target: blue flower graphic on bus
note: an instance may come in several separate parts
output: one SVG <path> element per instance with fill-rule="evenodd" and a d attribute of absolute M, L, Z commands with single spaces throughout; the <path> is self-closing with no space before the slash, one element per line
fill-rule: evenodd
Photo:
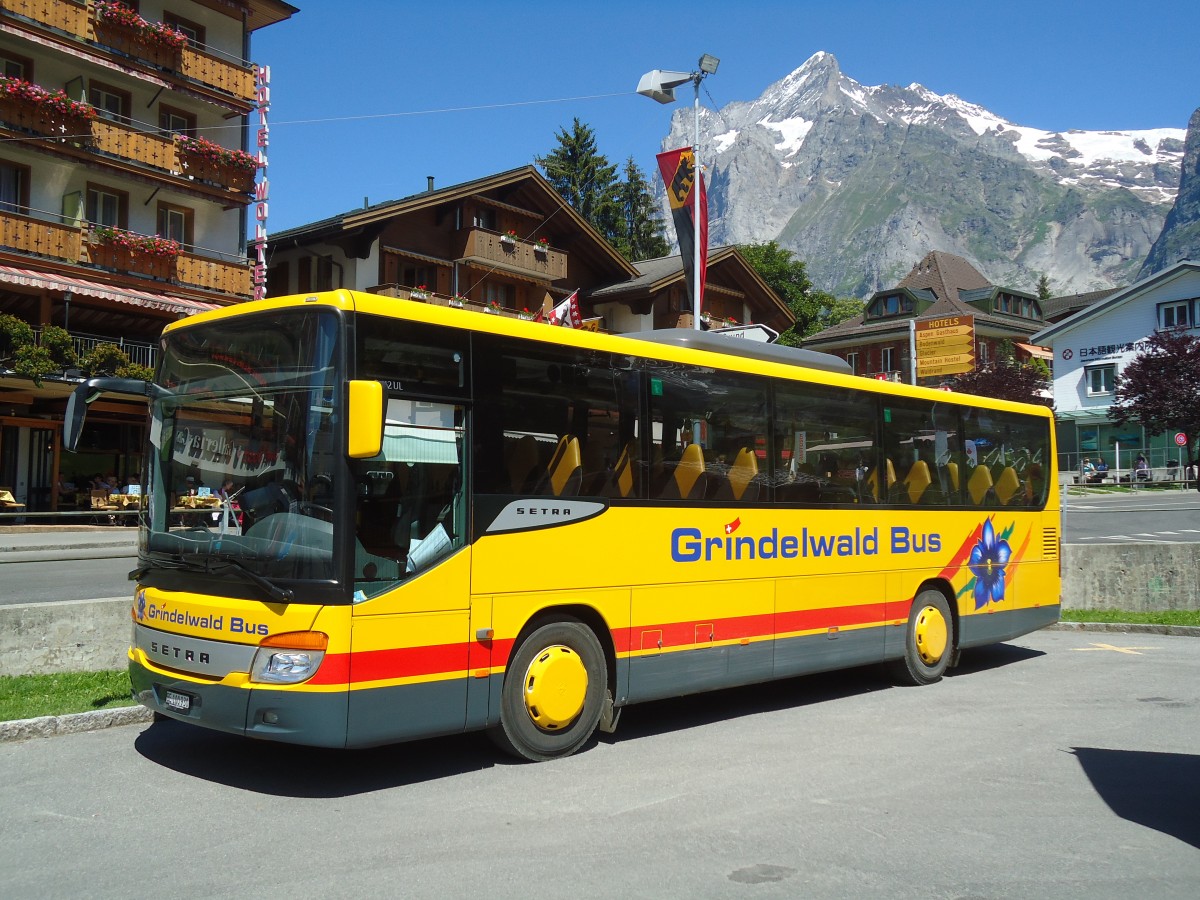
<path fill-rule="evenodd" d="M 974 594 L 976 609 L 981 609 L 991 602 L 999 603 L 1004 599 L 1005 587 L 1005 568 L 1011 559 L 1011 548 L 1006 539 L 997 537 L 990 518 L 983 523 L 981 537 L 970 553 L 968 567 L 975 577 Z"/>

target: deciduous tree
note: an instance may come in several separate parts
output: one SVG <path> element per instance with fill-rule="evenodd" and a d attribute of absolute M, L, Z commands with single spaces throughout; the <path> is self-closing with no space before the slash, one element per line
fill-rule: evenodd
<path fill-rule="evenodd" d="M 1200 376 L 1200 338 L 1183 331 L 1161 331 L 1149 336 L 1144 348 L 1118 375 L 1114 391 L 1114 401 L 1109 409 L 1108 417 L 1120 425 L 1132 421 L 1138 423 L 1150 434 L 1183 432 L 1188 438 L 1187 458 L 1192 461 L 1200 452 Z"/>
<path fill-rule="evenodd" d="M 1005 342 L 1000 348 L 995 359 L 978 367 L 973 371 L 955 376 L 947 381 L 952 390 L 1012 401 L 1052 406 L 1050 378 L 1047 367 L 1040 360 L 1018 361 L 1009 343 Z"/>
<path fill-rule="evenodd" d="M 774 241 L 756 244 L 741 245 L 737 248 L 763 280 L 784 300 L 796 319 L 795 326 L 780 335 L 779 343 L 797 347 L 803 338 L 862 311 L 862 302 L 851 299 L 839 299 L 826 292 L 815 289 L 806 271 L 805 263 L 794 258 L 793 253 L 781 247 Z"/>

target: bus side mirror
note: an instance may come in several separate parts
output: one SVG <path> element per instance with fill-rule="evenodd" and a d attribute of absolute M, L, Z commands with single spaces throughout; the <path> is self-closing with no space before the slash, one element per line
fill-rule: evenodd
<path fill-rule="evenodd" d="M 167 396 L 170 392 L 150 382 L 135 379 L 112 377 L 96 377 L 88 380 L 78 386 L 68 398 L 63 427 L 63 441 L 65 449 L 72 452 L 76 450 L 85 419 L 88 405 L 106 393 L 114 393 L 144 396 L 152 400 Z"/>
<path fill-rule="evenodd" d="M 384 423 L 384 392 L 382 383 L 375 381 L 352 380 L 348 385 L 348 454 L 351 458 L 360 459 L 372 458 L 381 454 Z"/>

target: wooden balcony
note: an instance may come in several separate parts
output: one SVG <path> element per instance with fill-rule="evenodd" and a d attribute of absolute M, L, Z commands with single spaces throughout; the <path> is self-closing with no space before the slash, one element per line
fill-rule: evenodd
<path fill-rule="evenodd" d="M 467 262 L 477 262 L 518 274 L 535 277 L 547 283 L 567 278 L 567 256 L 566 252 L 511 238 L 488 230 L 475 228 L 466 231 L 459 258 Z"/>
<path fill-rule="evenodd" d="M 254 105 L 254 81 L 252 65 L 247 62 L 226 58 L 199 47 L 188 46 L 178 51 L 142 41 L 137 33 L 130 29 L 97 20 L 92 0 L 0 0 L 0 11 L 16 15 L 72 36 L 98 44 L 159 69 L 163 69 L 212 88 L 247 105 Z"/>
<path fill-rule="evenodd" d="M 227 204 L 247 204 L 254 187 L 255 172 L 215 163 L 181 150 L 174 138 L 104 118 L 89 121 L 85 118 L 66 115 L 47 106 L 20 99 L 0 97 L 0 130 L 20 134 L 29 133 L 58 137 L 65 153 L 79 157 L 86 153 L 99 153 L 151 167 L 180 186 L 177 179 L 192 181 L 192 187 L 201 187 L 206 195 L 218 197 Z"/>
<path fill-rule="evenodd" d="M 80 256 L 82 231 L 78 228 L 67 226 L 11 212 L 0 212 L 0 248 L 76 263 Z"/>
<path fill-rule="evenodd" d="M 116 272 L 136 275 L 168 284 L 196 288 L 242 298 L 252 296 L 251 261 L 244 258 L 221 258 L 185 251 L 172 258 L 137 253 L 86 239 L 87 228 L 61 224 L 51 219 L 0 210 L 0 250 L 78 265 L 101 267 Z"/>
<path fill-rule="evenodd" d="M 96 150 L 144 164 L 172 174 L 209 183 L 237 194 L 236 201 L 242 203 L 250 202 L 248 195 L 254 189 L 254 172 L 214 164 L 181 150 L 173 137 L 144 131 L 122 123 L 101 118 L 92 123 L 93 146 Z"/>
<path fill-rule="evenodd" d="M 27 18 L 33 21 L 81 38 L 86 37 L 90 8 L 90 4 L 82 2 L 61 2 L 61 0 L 0 0 L 0 10 Z"/>
<path fill-rule="evenodd" d="M 167 257 L 131 251 L 126 249 L 96 242 L 84 242 L 88 263 L 118 272 L 127 272 L 166 282 L 200 288 L 221 293 L 248 297 L 252 292 L 250 263 L 224 261 L 184 251 L 173 257 Z"/>

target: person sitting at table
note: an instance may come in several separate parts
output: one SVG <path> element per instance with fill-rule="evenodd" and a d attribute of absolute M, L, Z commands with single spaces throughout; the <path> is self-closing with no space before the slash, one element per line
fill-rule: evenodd
<path fill-rule="evenodd" d="M 1102 483 L 1105 479 L 1109 470 L 1108 466 L 1102 457 L 1098 457 L 1095 466 L 1094 474 L 1087 479 L 1091 483 Z"/>

